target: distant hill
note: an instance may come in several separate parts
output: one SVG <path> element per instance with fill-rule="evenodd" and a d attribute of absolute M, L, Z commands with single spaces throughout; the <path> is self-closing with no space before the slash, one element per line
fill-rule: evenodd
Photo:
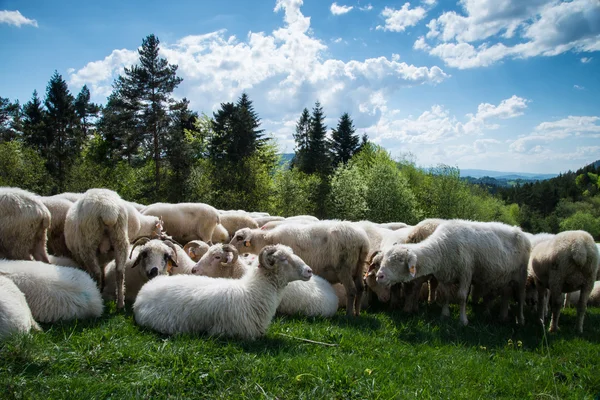
<path fill-rule="evenodd" d="M 283 164 L 291 162 L 294 156 L 294 153 L 284 153 L 282 154 L 281 155 L 281 164 Z"/>
<path fill-rule="evenodd" d="M 460 172 L 461 177 L 465 177 L 480 178 L 487 177 L 494 178 L 498 180 L 544 180 L 553 178 L 559 175 L 557 174 L 539 174 L 535 173 L 513 172 L 504 172 L 488 170 L 470 169 L 461 169 Z"/>

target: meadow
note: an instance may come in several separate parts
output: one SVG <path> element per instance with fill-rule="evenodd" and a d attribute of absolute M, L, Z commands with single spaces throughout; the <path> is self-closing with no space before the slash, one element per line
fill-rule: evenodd
<path fill-rule="evenodd" d="M 451 319 L 441 319 L 439 305 L 423 305 L 418 314 L 410 316 L 398 311 L 367 310 L 358 318 L 347 318 L 341 309 L 333 319 L 276 316 L 265 338 L 252 342 L 201 336 L 164 336 L 137 326 L 130 308 L 117 313 L 114 303 L 108 303 L 104 316 L 95 320 L 75 321 L 43 325 L 44 331 L 11 338 L 0 345 L 0 398 L 5 399 L 38 399 L 196 398 L 339 399 L 445 398 L 460 399 L 489 398 L 596 399 L 600 397 L 600 308 L 589 308 L 582 336 L 575 332 L 575 309 L 566 309 L 561 316 L 561 332 L 546 335 L 531 313 L 526 314 L 528 322 L 524 327 L 496 322 L 494 317 L 477 310 L 469 311 L 470 324 L 464 328 L 458 323 L 458 309 L 453 307 Z"/>

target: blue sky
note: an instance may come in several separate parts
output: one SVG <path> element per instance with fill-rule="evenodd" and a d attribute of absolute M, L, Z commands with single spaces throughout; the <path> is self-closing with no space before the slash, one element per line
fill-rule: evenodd
<path fill-rule="evenodd" d="M 330 129 L 344 111 L 351 114 L 358 132 L 387 148 L 396 158 L 410 152 L 419 165 L 428 166 L 443 162 L 457 167 L 528 172 L 557 172 L 575 169 L 600 158 L 600 0 L 492 0 L 350 1 L 296 0 L 199 2 L 195 1 L 145 1 L 61 2 L 0 0 L 0 56 L 3 66 L 0 78 L 0 96 L 27 102 L 35 88 L 42 94 L 55 68 L 66 79 L 75 94 L 86 83 L 96 102 L 104 103 L 115 77 L 126 67 L 136 62 L 138 47 L 145 36 L 154 32 L 161 40 L 161 53 L 178 66 L 183 82 L 174 94 L 189 99 L 194 110 L 210 114 L 222 102 L 235 100 L 243 90 L 250 95 L 266 129 L 273 134 L 283 152 L 293 152 L 294 145 L 291 134 L 302 109 L 321 100 Z"/>

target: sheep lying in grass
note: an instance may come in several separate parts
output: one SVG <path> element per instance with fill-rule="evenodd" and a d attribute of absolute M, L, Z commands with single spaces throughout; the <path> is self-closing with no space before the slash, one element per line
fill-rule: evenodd
<path fill-rule="evenodd" d="M 125 299 L 129 302 L 134 302 L 139 291 L 145 283 L 159 275 L 170 275 L 178 267 L 177 250 L 176 245 L 168 240 L 163 240 L 144 238 L 140 238 L 133 245 L 131 249 L 129 258 L 125 265 Z M 115 294 L 116 290 L 114 277 L 115 273 L 115 261 L 111 261 L 107 266 L 105 270 L 105 277 L 106 285 L 102 293 L 105 300 L 115 300 Z"/>
<path fill-rule="evenodd" d="M 332 285 L 322 278 L 315 275 L 308 282 L 298 281 L 291 282 L 282 290 L 281 301 L 277 309 L 278 313 L 290 315 L 299 314 L 309 316 L 315 316 L 332 317 L 338 310 L 338 299 Z M 208 276 L 214 278 L 221 278 L 240 279 L 252 268 L 239 254 L 236 248 L 231 245 L 219 245 L 213 245 L 192 270 L 193 274 Z"/>
<path fill-rule="evenodd" d="M 588 299 L 587 306 L 600 307 L 600 282 L 596 281 L 593 288 L 591 293 Z M 567 293 L 565 300 L 564 306 L 569 307 L 578 304 L 580 296 L 580 291 L 576 291 Z"/>
<path fill-rule="evenodd" d="M 348 299 L 347 310 L 347 315 L 360 315 L 361 299 L 364 290 L 363 273 L 369 250 L 369 240 L 364 230 L 354 227 L 350 222 L 330 221 L 320 221 L 307 225 L 285 224 L 269 231 L 258 229 L 251 230 L 246 228 L 238 231 L 231 242 L 240 252 L 257 254 L 265 245 L 280 243 L 289 246 L 314 269 L 316 274 L 324 278 L 331 283 L 341 282 L 346 289 Z"/>
<path fill-rule="evenodd" d="M 188 255 L 194 262 L 198 262 L 207 251 L 208 251 L 210 247 L 207 243 L 198 240 L 194 240 L 189 242 L 184 245 L 184 250 Z M 212 241 L 215 243 L 219 243 L 221 242 L 216 242 Z"/>
<path fill-rule="evenodd" d="M 252 340 L 264 335 L 276 311 L 282 291 L 289 282 L 296 280 L 309 280 L 312 275 L 311 269 L 288 247 L 279 245 L 265 247 L 260 253 L 252 269 L 240 279 L 211 278 L 202 276 L 188 276 L 156 277 L 141 288 L 133 308 L 136 322 L 141 325 L 166 334 L 189 333 L 207 333 L 211 335 L 222 335 Z"/>
<path fill-rule="evenodd" d="M 12 334 L 19 333 L 28 333 L 31 329 L 38 330 L 42 330 L 35 321 L 33 317 L 24 295 L 10 278 L 0 274 L 0 341 Z"/>
<path fill-rule="evenodd" d="M 192 240 L 197 240 L 210 241 L 216 226 L 220 221 L 219 215 L 216 209 L 209 205 L 201 203 L 179 203 L 175 204 L 163 203 L 155 203 L 144 208 L 143 213 L 145 215 L 160 217 L 163 222 L 164 229 L 179 243 L 186 243 Z"/>
<path fill-rule="evenodd" d="M 46 245 L 47 238 L 46 234 L 51 222 L 51 216 L 50 212 L 37 195 L 18 188 L 0 187 L 0 256 L 10 259 L 19 260 L 36 260 L 48 263 L 48 257 Z"/>
<path fill-rule="evenodd" d="M 12 280 L 24 294 L 34 319 L 41 322 L 55 322 L 61 320 L 79 319 L 97 317 L 101 316 L 103 309 L 102 298 L 94 282 L 87 273 L 81 270 L 69 267 L 57 266 L 35 261 L 18 261 L 0 260 L 0 272 Z"/>
<path fill-rule="evenodd" d="M 562 293 L 578 290 L 581 292 L 577 308 L 577 331 L 582 333 L 585 314 L 588 299 L 592 291 L 598 270 L 599 253 L 593 238 L 590 234 L 584 231 L 566 231 L 558 234 L 551 238 L 536 245 L 532 251 L 528 269 L 532 275 L 538 292 L 538 317 L 543 322 L 545 317 L 544 308 L 539 306 L 539 304 L 543 304 L 548 288 L 552 312 L 550 327 L 551 332 L 557 331 L 562 302 Z"/>
<path fill-rule="evenodd" d="M 460 306 L 460 320 L 465 325 L 469 323 L 466 314 L 466 302 L 471 283 L 492 290 L 503 290 L 503 300 L 501 319 L 505 320 L 508 316 L 508 303 L 513 293 L 509 284 L 513 283 L 517 285 L 519 306 L 518 319 L 520 324 L 524 324 L 523 307 L 525 296 L 525 287 L 530 249 L 530 242 L 520 229 L 499 223 L 487 223 L 453 220 L 441 224 L 429 238 L 417 244 L 398 244 L 385 252 L 376 278 L 379 283 L 386 284 L 409 281 L 418 277 L 431 274 L 442 284 L 448 285 L 458 282 L 458 298 Z M 445 299 L 442 311 L 443 316 L 449 315 L 449 299 Z"/>

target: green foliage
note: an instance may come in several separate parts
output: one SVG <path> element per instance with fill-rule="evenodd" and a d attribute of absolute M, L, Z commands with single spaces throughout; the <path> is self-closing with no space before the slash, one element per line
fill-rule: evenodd
<path fill-rule="evenodd" d="M 600 218 L 596 218 L 589 213 L 581 211 L 577 211 L 572 215 L 565 219 L 560 222 L 560 231 L 573 230 L 582 230 L 586 231 L 591 234 L 595 238 L 600 237 Z"/>
<path fill-rule="evenodd" d="M 331 190 L 329 194 L 328 203 L 329 214 L 333 217 L 344 220 L 350 220 L 357 221 L 365 218 L 368 211 L 366 196 L 369 189 L 362 174 L 357 165 L 347 166 L 340 164 L 333 174 L 331 181 Z"/>
<path fill-rule="evenodd" d="M 0 186 L 4 186 L 17 187 L 28 190 L 41 195 L 49 195 L 54 185 L 52 179 L 46 170 L 45 165 L 46 161 L 33 150 L 17 141 L 0 143 Z"/>
<path fill-rule="evenodd" d="M 355 129 L 353 122 L 348 113 L 344 113 L 341 117 L 336 128 L 332 130 L 332 136 L 330 144 L 331 152 L 332 164 L 335 168 L 340 163 L 347 163 L 359 148 L 359 137 L 355 133 Z"/>
<path fill-rule="evenodd" d="M 315 215 L 317 210 L 317 205 L 314 196 L 321 184 L 321 178 L 316 175 L 309 175 L 302 172 L 296 168 L 281 168 L 274 174 L 274 190 L 273 207 L 275 215 L 287 216 L 302 215 Z"/>
<path fill-rule="evenodd" d="M 0 97 L 0 142 L 7 142 L 16 139 L 21 129 L 21 118 L 19 102 L 11 102 L 10 99 Z"/>

